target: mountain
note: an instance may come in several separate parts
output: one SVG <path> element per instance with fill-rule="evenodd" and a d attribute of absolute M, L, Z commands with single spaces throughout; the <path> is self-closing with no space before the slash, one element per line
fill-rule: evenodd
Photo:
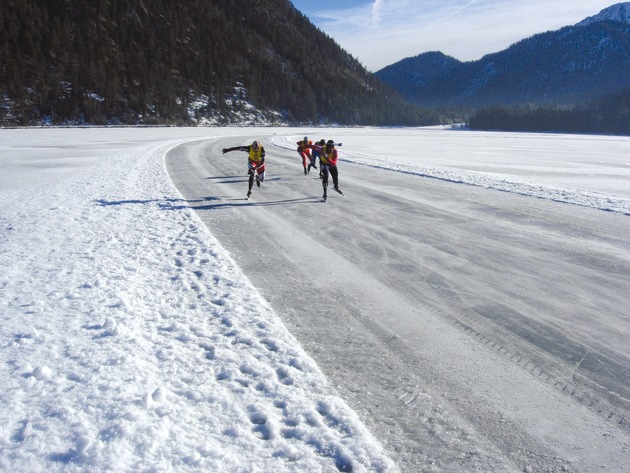
<path fill-rule="evenodd" d="M 490 105 L 551 104 L 568 106 L 586 102 L 617 92 L 630 84 L 630 2 L 614 5 L 575 25 L 536 35 L 518 42 L 503 51 L 485 56 L 478 61 L 462 62 L 438 52 L 429 52 L 397 62 L 376 72 L 376 76 L 398 91 L 410 102 L 423 107 L 448 108 L 479 108 Z"/>
<path fill-rule="evenodd" d="M 432 122 L 433 118 L 402 100 L 399 94 L 386 86 L 285 0 L 3 0 L 0 4 L 0 123 L 6 125 L 48 123 L 202 124 L 207 123 L 329 123 L 374 125 L 417 124 Z"/>

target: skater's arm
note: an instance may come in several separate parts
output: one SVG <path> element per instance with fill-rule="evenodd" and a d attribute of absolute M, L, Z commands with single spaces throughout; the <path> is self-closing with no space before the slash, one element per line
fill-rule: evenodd
<path fill-rule="evenodd" d="M 223 154 L 233 151 L 249 151 L 249 146 L 238 146 L 234 147 L 228 148 L 223 148 L 222 151 Z"/>

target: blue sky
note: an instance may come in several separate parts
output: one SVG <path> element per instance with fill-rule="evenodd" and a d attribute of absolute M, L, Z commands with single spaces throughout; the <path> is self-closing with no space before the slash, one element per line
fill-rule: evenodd
<path fill-rule="evenodd" d="M 477 60 L 486 54 L 503 50 L 512 44 L 535 34 L 574 24 L 618 2 L 610 0 L 376 0 L 292 0 L 293 5 L 370 70 L 375 71 L 405 58 L 429 51 L 439 51 L 463 61 Z"/>

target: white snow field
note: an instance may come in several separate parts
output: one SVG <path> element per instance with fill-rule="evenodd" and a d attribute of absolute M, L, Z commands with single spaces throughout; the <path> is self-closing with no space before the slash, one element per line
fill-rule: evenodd
<path fill-rule="evenodd" d="M 0 129 L 0 471 L 58 472 L 164 472 L 629 471 L 630 451 L 627 398 L 630 321 L 630 137 L 488 133 L 438 128 L 399 129 L 359 128 L 233 128 L 72 128 Z M 333 195 L 324 205 L 318 176 L 303 176 L 293 143 L 305 135 L 341 141 L 340 182 L 347 197 Z M 267 179 L 246 203 L 245 153 L 220 154 L 221 147 L 247 144 L 258 138 L 268 150 Z M 531 249 L 522 241 L 533 235 L 542 248 Z M 575 274 L 562 273 L 569 260 L 577 261 Z M 435 235 L 435 241 L 415 243 L 420 233 Z"/>

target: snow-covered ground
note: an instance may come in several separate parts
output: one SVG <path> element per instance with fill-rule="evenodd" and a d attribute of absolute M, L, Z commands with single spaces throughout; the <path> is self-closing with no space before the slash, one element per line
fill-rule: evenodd
<path fill-rule="evenodd" d="M 167 151 L 184 142 L 220 138 L 258 135 L 270 153 L 274 145 L 294 149 L 294 142 L 306 134 L 313 139 L 333 136 L 342 143 L 341 160 L 554 200 L 630 215 L 630 137 L 485 133 L 439 129 L 363 129 L 310 130 L 283 128 L 88 128 L 0 130 L 0 346 L 1 384 L 0 391 L 0 471 L 167 471 L 260 472 L 398 471 L 381 446 L 327 380 L 231 258 L 178 193 L 166 172 L 164 158 Z"/>

